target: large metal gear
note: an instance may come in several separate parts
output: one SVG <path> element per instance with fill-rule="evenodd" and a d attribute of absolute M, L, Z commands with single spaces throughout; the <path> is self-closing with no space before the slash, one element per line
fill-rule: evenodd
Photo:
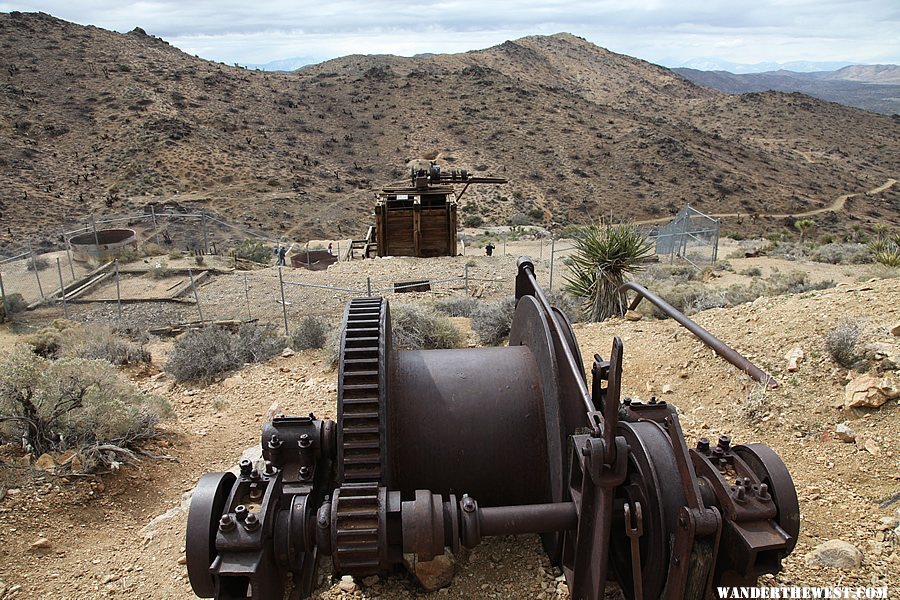
<path fill-rule="evenodd" d="M 393 349 L 388 304 L 381 298 L 354 299 L 347 307 L 340 347 L 337 422 L 308 417 L 279 417 L 263 427 L 264 470 L 242 463 L 239 476 L 211 473 L 200 480 L 191 505 L 187 539 L 188 573 L 195 592 L 203 597 L 280 600 L 286 587 L 299 599 L 311 594 L 319 556 L 330 556 L 336 573 L 363 576 L 391 571 L 409 552 L 426 562 L 450 549 L 474 548 L 484 536 L 530 533 L 541 534 L 550 561 L 563 570 L 573 599 L 600 600 L 609 578 L 616 579 L 629 599 L 706 600 L 716 585 L 751 585 L 761 573 L 776 573 L 799 535 L 799 509 L 793 483 L 783 462 L 767 447 L 757 444 L 732 446 L 728 435 L 687 448 L 674 407 L 654 398 L 648 404 L 620 398 L 623 354 L 622 340 L 615 337 L 608 361 L 595 354 L 588 388 L 577 342 L 566 316 L 550 305 L 536 281 L 532 262 L 522 259 L 516 283 L 517 306 L 507 347 L 440 350 Z"/>

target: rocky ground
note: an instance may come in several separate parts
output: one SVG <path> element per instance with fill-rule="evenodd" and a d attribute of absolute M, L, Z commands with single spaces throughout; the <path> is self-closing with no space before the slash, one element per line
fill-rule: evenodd
<path fill-rule="evenodd" d="M 842 409 L 846 382 L 855 375 L 837 366 L 825 351 L 823 336 L 847 317 L 864 321 L 866 343 L 879 345 L 880 366 L 889 374 L 900 344 L 887 330 L 900 322 L 900 278 L 859 282 L 860 269 L 836 266 L 833 273 L 849 271 L 836 289 L 767 298 L 731 309 L 712 309 L 695 315 L 697 321 L 774 375 L 782 384 L 767 393 L 719 358 L 674 322 L 648 319 L 575 325 L 576 332 L 586 363 L 595 352 L 607 354 L 613 335 L 621 335 L 625 346 L 625 394 L 643 399 L 656 394 L 677 406 L 688 442 L 729 432 L 738 443 L 756 441 L 768 444 L 781 455 L 793 475 L 801 501 L 802 525 L 800 542 L 774 581 L 780 584 L 878 586 L 900 589 L 900 557 L 897 528 L 900 482 L 896 444 L 900 427 L 896 398 L 877 408 Z M 147 449 L 170 458 L 125 465 L 113 476 L 60 479 L 28 467 L 7 450 L 2 459 L 11 466 L 6 481 L 0 481 L 0 598 L 191 598 L 184 562 L 185 497 L 202 473 L 233 468 L 244 449 L 257 444 L 260 427 L 273 402 L 284 412 L 336 417 L 336 375 L 320 352 L 308 351 L 254 365 L 207 387 L 179 386 L 159 371 L 171 342 L 156 340 L 151 344 L 152 368 L 128 374 L 143 388 L 169 397 L 177 416 L 165 424 L 163 437 Z M 459 561 L 452 585 L 432 594 L 442 598 L 552 598 L 568 596 L 558 572 L 547 563 L 536 536 L 493 538 Z M 350 583 L 331 580 L 324 569 L 315 598 L 398 598 L 428 596 L 405 574 Z M 361 277 L 390 280 L 405 271 L 412 259 L 395 259 L 343 265 L 325 273 L 295 272 L 309 281 L 351 280 Z M 512 294 L 513 257 L 477 258 L 471 269 L 483 274 L 485 298 Z M 817 566 L 811 557 L 819 543 L 838 539 L 857 548 L 859 564 L 846 569 Z M 422 272 L 432 276 L 454 274 L 470 258 L 428 261 Z M 250 308 L 262 312 L 281 310 L 268 293 Z M 787 371 L 787 358 L 797 347 L 803 351 L 796 371 Z M 215 298 L 224 277 L 200 288 L 205 296 Z M 8 347 L 17 337 L 2 326 L 0 344 Z M 271 269 L 251 273 L 256 278 L 276 276 Z M 297 297 L 299 305 L 321 299 Z M 334 293 L 334 306 L 345 300 Z"/>

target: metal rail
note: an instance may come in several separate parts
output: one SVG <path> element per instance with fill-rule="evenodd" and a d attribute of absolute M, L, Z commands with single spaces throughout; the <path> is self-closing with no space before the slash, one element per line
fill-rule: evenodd
<path fill-rule="evenodd" d="M 629 310 L 635 310 L 641 301 L 645 298 L 667 315 L 675 320 L 687 329 L 724 359 L 746 373 L 755 380 L 772 388 L 778 387 L 778 381 L 756 366 L 737 351 L 726 344 L 657 295 L 646 288 L 633 282 L 627 282 L 619 288 L 620 291 L 631 290 L 638 294 L 629 306 Z"/>

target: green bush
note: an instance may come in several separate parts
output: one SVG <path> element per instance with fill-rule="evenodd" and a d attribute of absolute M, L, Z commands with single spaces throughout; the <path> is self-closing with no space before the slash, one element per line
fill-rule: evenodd
<path fill-rule="evenodd" d="M 864 330 L 864 325 L 860 320 L 849 319 L 842 322 L 824 336 L 825 347 L 831 357 L 842 367 L 851 368 L 861 360 L 860 337 Z"/>
<path fill-rule="evenodd" d="M 575 298 L 563 291 L 551 291 L 546 293 L 547 300 L 552 306 L 561 310 L 568 318 L 573 323 L 584 321 L 583 304 Z"/>
<path fill-rule="evenodd" d="M 469 215 L 465 217 L 464 222 L 463 221 L 465 227 L 475 228 L 483 226 L 484 221 L 482 217 L 478 215 Z"/>
<path fill-rule="evenodd" d="M 147 272 L 148 276 L 153 279 L 161 279 L 174 276 L 176 272 L 169 268 L 165 262 L 159 261 L 154 264 Z"/>
<path fill-rule="evenodd" d="M 292 335 L 292 348 L 296 350 L 316 349 L 320 349 L 324 347 L 327 341 L 329 327 L 327 323 L 320 319 L 312 316 L 306 316 L 295 329 Z"/>
<path fill-rule="evenodd" d="M 595 225 L 588 228 L 574 240 L 574 251 L 567 261 L 570 272 L 566 277 L 566 291 L 584 301 L 586 317 L 591 321 L 602 321 L 612 316 L 624 314 L 626 309 L 625 295 L 619 289 L 627 276 L 641 270 L 644 262 L 653 252 L 653 246 L 635 224 L 626 223 Z"/>
<path fill-rule="evenodd" d="M 53 361 L 39 356 L 19 345 L 10 353 L 0 358 L 0 437 L 5 441 L 25 442 L 35 456 L 52 451 L 79 450 L 105 444 L 126 448 L 140 440 L 154 436 L 156 424 L 171 413 L 165 399 L 140 392 L 135 386 L 121 378 L 114 367 L 105 361 L 65 358 Z"/>
<path fill-rule="evenodd" d="M 150 361 L 150 356 L 141 343 L 135 342 L 117 334 L 109 327 L 96 325 L 86 326 L 59 318 L 48 326 L 24 338 L 24 343 L 31 348 L 34 353 L 42 357 L 51 359 L 63 357 L 105 361 L 118 366 Z"/>
<path fill-rule="evenodd" d="M 484 346 L 496 346 L 509 336 L 516 303 L 515 298 L 509 297 L 497 302 L 481 304 L 472 315 L 472 328 Z"/>
<path fill-rule="evenodd" d="M 177 340 L 166 364 L 165 369 L 179 381 L 198 381 L 207 383 L 224 373 L 240 368 L 243 364 L 263 361 L 281 352 L 285 346 L 286 340 L 275 333 L 275 329 L 270 325 L 251 324 L 242 324 L 237 333 L 213 326 L 189 332 Z"/>
<path fill-rule="evenodd" d="M 829 243 L 818 247 L 809 254 L 809 258 L 813 261 L 834 264 L 860 264 L 871 263 L 873 260 L 873 253 L 865 244 L 843 243 Z"/>
<path fill-rule="evenodd" d="M 258 263 L 268 264 L 273 254 L 272 249 L 267 246 L 264 242 L 253 239 L 246 239 L 233 249 L 232 253 L 238 258 Z"/>
<path fill-rule="evenodd" d="M 28 304 L 22 295 L 18 293 L 6 294 L 5 302 L 0 301 L 0 323 L 1 323 L 11 320 L 13 315 L 24 310 Z M 6 310 L 7 304 L 9 308 L 9 314 L 7 314 Z"/>
<path fill-rule="evenodd" d="M 480 303 L 477 299 L 469 297 L 454 297 L 452 298 L 442 299 L 435 302 L 435 308 L 439 311 L 451 317 L 471 317 Z"/>
<path fill-rule="evenodd" d="M 445 315 L 431 311 L 422 306 L 410 304 L 395 304 L 390 307 L 393 346 L 398 348 L 417 349 L 443 349 L 459 347 L 463 338 L 462 334 Z"/>
<path fill-rule="evenodd" d="M 37 256 L 32 260 L 26 260 L 26 271 L 42 271 L 50 267 L 50 261 L 46 258 L 42 256 Z"/>

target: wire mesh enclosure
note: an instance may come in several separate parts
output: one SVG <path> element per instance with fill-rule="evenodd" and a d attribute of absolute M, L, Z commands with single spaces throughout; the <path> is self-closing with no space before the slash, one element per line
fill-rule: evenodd
<path fill-rule="evenodd" d="M 656 227 L 649 232 L 648 237 L 655 240 L 656 248 L 656 254 L 661 257 L 668 256 L 671 263 L 677 258 L 683 259 L 698 268 L 716 261 L 720 231 L 720 221 L 705 214 L 688 205 L 678 213 L 674 219 L 667 225 Z"/>

